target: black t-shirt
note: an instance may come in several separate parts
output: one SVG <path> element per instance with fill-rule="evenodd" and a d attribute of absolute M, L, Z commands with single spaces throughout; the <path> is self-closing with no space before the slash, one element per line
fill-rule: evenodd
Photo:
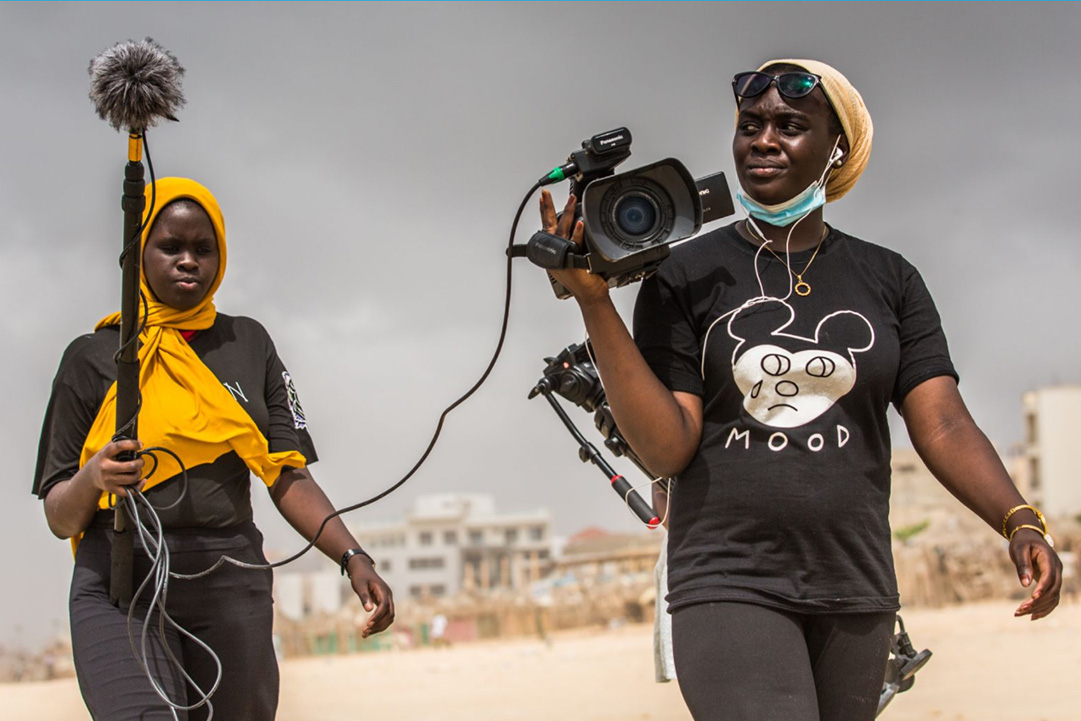
<path fill-rule="evenodd" d="M 672 608 L 708 601 L 744 601 L 800 612 L 864 612 L 897 610 L 898 596 L 891 552 L 888 513 L 890 486 L 890 440 L 885 411 L 922 381 L 942 374 L 956 377 L 936 308 L 917 270 L 898 254 L 831 229 L 803 278 L 813 289 L 806 298 L 789 292 L 789 270 L 763 248 L 757 260 L 762 289 L 755 271 L 757 249 L 729 225 L 676 247 L 657 273 L 643 283 L 634 312 L 634 338 L 651 368 L 669 389 L 702 396 L 704 424 L 700 448 L 677 480 L 672 500 L 669 545 L 669 601 Z M 813 255 L 811 251 L 791 254 L 791 268 L 801 273 Z"/>
<path fill-rule="evenodd" d="M 265 329 L 255 320 L 218 313 L 213 327 L 196 333 L 189 345 L 251 417 L 266 438 L 271 452 L 299 450 L 310 465 L 317 457 L 293 383 Z M 58 370 L 44 420 L 33 487 L 33 492 L 43 499 L 54 484 L 71 478 L 76 473 L 83 445 L 107 391 L 117 377 L 113 357 L 119 344 L 119 328 L 113 325 L 75 339 L 65 351 Z M 252 520 L 250 472 L 236 452 L 229 452 L 213 462 L 188 469 L 188 488 L 184 493 L 178 476 L 156 485 L 146 493 L 149 500 L 157 507 L 168 506 L 184 495 L 175 508 L 158 512 L 165 527 L 177 528 L 192 527 L 221 528 Z"/>

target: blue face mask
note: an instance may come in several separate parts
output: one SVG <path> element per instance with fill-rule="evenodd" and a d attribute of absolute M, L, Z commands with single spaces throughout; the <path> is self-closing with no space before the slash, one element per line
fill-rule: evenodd
<path fill-rule="evenodd" d="M 759 204 L 744 193 L 742 187 L 737 186 L 736 196 L 738 201 L 749 216 L 767 223 L 773 226 L 784 227 L 804 217 L 826 203 L 825 184 L 820 181 L 815 181 L 803 191 L 788 201 L 773 205 L 767 205 Z"/>
<path fill-rule="evenodd" d="M 839 146 L 840 136 L 835 143 L 828 162 L 820 178 L 809 185 L 806 189 L 787 201 L 772 205 L 764 205 L 755 201 L 745 194 L 741 186 L 737 186 L 736 196 L 738 201 L 748 215 L 753 218 L 777 227 L 785 227 L 799 220 L 825 204 L 826 200 L 825 188 L 830 169 L 842 156 Z"/>

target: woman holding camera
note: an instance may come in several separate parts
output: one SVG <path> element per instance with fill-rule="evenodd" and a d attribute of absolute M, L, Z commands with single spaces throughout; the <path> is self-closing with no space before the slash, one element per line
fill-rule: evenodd
<path fill-rule="evenodd" d="M 891 402 L 900 410 L 917 451 L 942 484 L 1008 540 L 1021 585 L 1033 590 L 1015 614 L 1042 619 L 1058 604 L 1061 565 L 1049 542 L 1042 516 L 1018 494 L 994 449 L 964 407 L 935 306 L 918 272 L 898 254 L 845 234 L 823 222 L 823 205 L 844 196 L 860 177 L 871 151 L 872 121 L 857 90 L 833 67 L 811 60 L 780 60 L 734 77 L 738 115 L 732 148 L 740 187 L 737 196 L 749 218 L 676 247 L 655 276 L 644 281 L 635 307 L 633 339 L 610 301 L 606 280 L 579 270 L 551 271 L 578 301 L 615 419 L 630 445 L 655 475 L 675 478 L 668 544 L 669 582 L 676 670 L 685 700 L 696 720 L 867 721 L 875 715 L 899 601 L 889 541 L 890 443 L 885 411 Z M 573 196 L 559 218 L 547 191 L 540 200 L 543 228 L 582 244 L 583 224 L 573 222 Z"/>
<path fill-rule="evenodd" d="M 140 389 L 139 440 L 112 440 L 116 409 L 116 365 L 119 313 L 100 320 L 95 332 L 72 341 L 59 366 L 44 423 L 33 490 L 43 501 L 49 528 L 59 537 L 78 541 L 70 597 L 72 647 L 80 688 L 92 716 L 99 721 L 208 718 L 202 696 L 211 692 L 220 669 L 221 681 L 211 699 L 215 718 L 271 721 L 278 701 L 278 670 L 272 638 L 271 570 L 249 570 L 228 564 L 195 580 L 169 578 L 166 611 L 189 635 L 166 623 L 168 649 L 158 641 L 159 612 L 148 608 L 149 588 L 135 605 L 135 640 L 129 641 L 128 613 L 110 602 L 112 502 L 138 487 L 158 510 L 174 573 L 197 575 L 226 555 L 250 564 L 265 564 L 261 535 L 253 523 L 250 490 L 252 473 L 264 481 L 279 512 L 305 537 L 311 539 L 333 507 L 306 468 L 317 459 L 294 386 L 265 329 L 256 320 L 217 313 L 213 300 L 226 268 L 225 227 L 217 201 L 205 187 L 189 179 L 164 178 L 148 186 L 141 283 L 146 319 L 140 337 Z M 370 617 L 362 633 L 366 636 L 387 629 L 394 617 L 392 593 L 340 519 L 332 520 L 318 539 L 317 548 L 340 564 Z M 188 468 L 184 479 L 174 458 L 156 450 L 153 463 L 124 455 L 157 445 L 175 452 Z M 137 588 L 151 568 L 137 535 L 133 579 Z M 137 630 L 149 613 L 149 647 L 144 649 Z M 148 673 L 179 708 L 170 708 L 152 688 Z"/>

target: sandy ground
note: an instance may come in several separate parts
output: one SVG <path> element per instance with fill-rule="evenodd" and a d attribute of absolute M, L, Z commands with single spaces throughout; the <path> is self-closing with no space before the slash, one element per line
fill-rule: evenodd
<path fill-rule="evenodd" d="M 377 719 L 401 721 L 498 721 L 553 719 L 572 721 L 690 721 L 676 685 L 653 683 L 650 626 L 633 626 L 611 631 L 579 632 L 555 636 L 550 647 L 536 640 L 498 641 L 438 649 L 291 660 L 283 665 L 279 721 L 335 721 Z M 930 647 L 935 655 L 918 676 L 914 689 L 897 697 L 881 718 L 887 721 L 1080 721 L 1081 709 L 1081 603 L 1060 607 L 1050 618 L 1034 623 L 1012 618 L 1013 603 L 998 602 L 937 610 L 909 610 L 903 614 L 916 648 Z M 0 716 L 7 721 L 81 721 L 88 718 L 73 679 L 45 683 L 0 685 Z"/>

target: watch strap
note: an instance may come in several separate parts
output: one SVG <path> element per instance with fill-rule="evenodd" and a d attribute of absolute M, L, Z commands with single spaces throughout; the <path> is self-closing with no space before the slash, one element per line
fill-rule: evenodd
<path fill-rule="evenodd" d="M 362 549 L 358 548 L 352 548 L 345 551 L 342 556 L 340 562 L 341 575 L 347 575 L 347 566 L 349 561 L 353 556 L 360 555 L 366 557 L 371 563 L 374 568 L 376 564 L 373 558 Z"/>

